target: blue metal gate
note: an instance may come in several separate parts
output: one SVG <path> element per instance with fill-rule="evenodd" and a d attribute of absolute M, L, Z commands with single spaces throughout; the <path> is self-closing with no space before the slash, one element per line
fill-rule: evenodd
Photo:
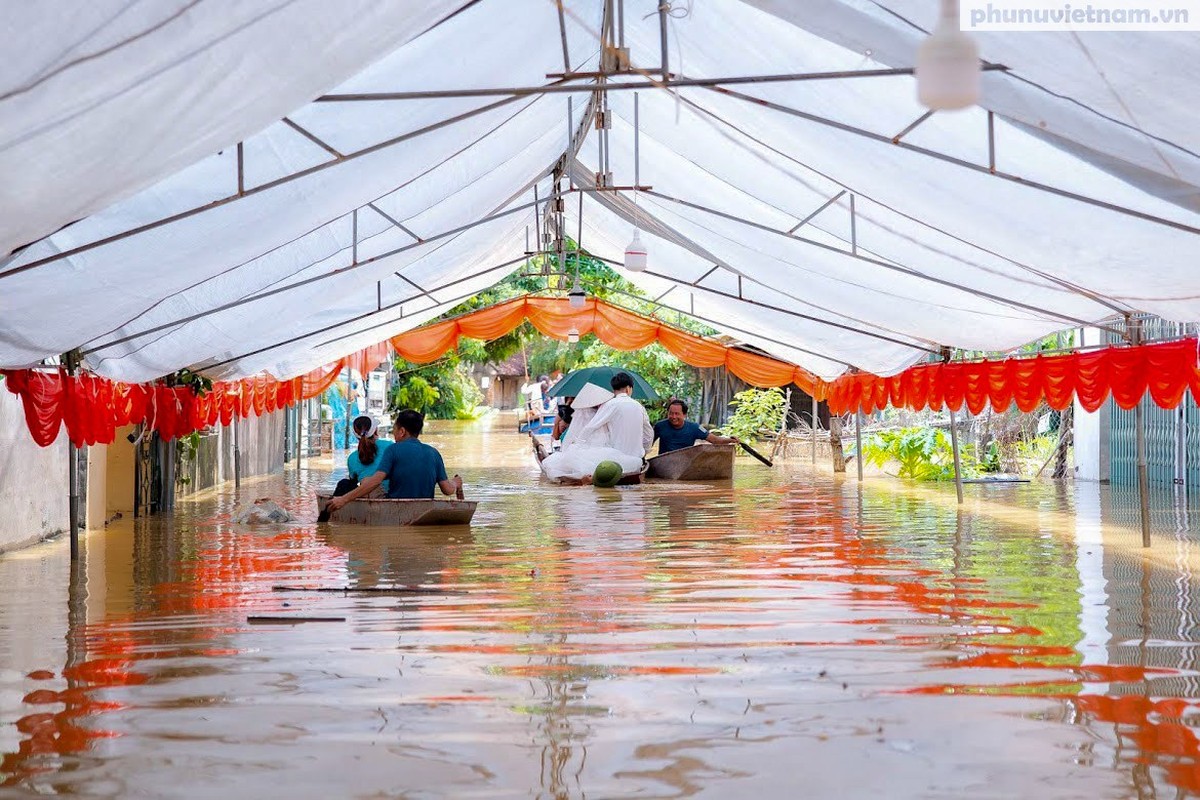
<path fill-rule="evenodd" d="M 1179 408 L 1171 410 L 1160 409 L 1149 397 L 1143 398 L 1141 405 L 1144 420 L 1148 479 L 1151 486 L 1186 485 L 1189 490 L 1200 490 L 1200 410 L 1188 393 Z M 1110 411 L 1109 446 L 1111 484 L 1136 486 L 1137 479 L 1135 411 L 1119 409 L 1110 396 L 1107 402 Z M 1143 322 L 1143 337 L 1149 341 L 1174 338 L 1194 333 L 1193 326 L 1169 322 L 1156 317 L 1144 317 Z M 1118 342 L 1118 338 L 1109 333 L 1108 342 Z"/>

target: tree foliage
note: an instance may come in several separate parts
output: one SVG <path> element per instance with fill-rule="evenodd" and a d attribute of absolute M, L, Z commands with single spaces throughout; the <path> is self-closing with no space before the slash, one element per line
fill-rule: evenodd
<path fill-rule="evenodd" d="M 913 427 L 873 433 L 864 439 L 862 457 L 869 463 L 881 468 L 893 463 L 898 465 L 898 477 L 926 481 L 954 480 L 953 450 L 948 432 L 940 429 L 925 427 Z M 964 472 L 973 466 L 963 462 Z"/>
<path fill-rule="evenodd" d="M 735 436 L 750 444 L 767 435 L 778 433 L 788 409 L 786 397 L 781 389 L 773 388 L 764 390 L 752 388 L 736 393 L 730 403 L 736 410 L 723 430 L 728 434 Z"/>
<path fill-rule="evenodd" d="M 472 416 L 482 397 L 466 369 L 466 364 L 503 362 L 521 352 L 527 376 L 565 372 L 586 366 L 619 365 L 641 374 L 664 400 L 677 396 L 694 404 L 700 400 L 701 388 L 698 371 L 677 359 L 656 343 L 635 352 L 616 351 L 589 333 L 574 345 L 547 338 L 526 322 L 508 334 L 490 342 L 462 339 L 457 350 L 435 363 L 421 366 L 398 360 L 395 365 L 401 381 L 392 395 L 392 405 L 397 407 L 404 384 L 418 376 L 439 395 L 431 400 L 420 396 L 416 388 L 403 396 L 409 400 L 427 399 L 427 413 L 434 418 L 462 418 Z M 523 295 L 541 292 L 562 293 L 569 289 L 577 272 L 581 284 L 591 297 L 617 302 L 623 307 L 651 317 L 659 309 L 643 293 L 600 260 L 579 249 L 569 238 L 562 270 L 556 254 L 534 256 L 508 277 L 450 310 L 441 319 L 455 317 Z M 714 331 L 679 315 L 670 322 L 705 336 Z"/>
<path fill-rule="evenodd" d="M 454 351 L 439 361 L 424 365 L 416 365 L 401 359 L 396 359 L 395 366 L 399 377 L 389 395 L 389 409 L 393 412 L 406 408 L 412 408 L 436 419 L 475 419 L 479 414 L 478 409 L 483 397 L 471 376 L 466 362 Z"/>

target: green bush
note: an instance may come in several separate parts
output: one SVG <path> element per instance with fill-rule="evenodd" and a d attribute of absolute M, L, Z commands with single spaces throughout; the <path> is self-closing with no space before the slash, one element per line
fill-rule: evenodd
<path fill-rule="evenodd" d="M 432 364 L 403 370 L 401 379 L 391 396 L 391 411 L 409 408 L 419 411 L 434 419 L 452 419 L 473 420 L 480 416 L 479 406 L 484 397 L 472 379 L 465 365 L 456 357 L 446 358 Z M 405 362 L 397 362 L 398 369 Z"/>
<path fill-rule="evenodd" d="M 395 407 L 399 409 L 409 408 L 425 414 L 439 399 L 442 393 L 421 376 L 413 376 L 398 386 L 395 395 Z"/>
<path fill-rule="evenodd" d="M 735 412 L 723 429 L 725 434 L 734 436 L 751 445 L 765 435 L 772 435 L 778 432 L 788 411 L 786 398 L 782 390 L 778 388 L 764 390 L 751 388 L 737 393 L 729 404 L 735 408 Z"/>
<path fill-rule="evenodd" d="M 898 477 L 926 481 L 954 480 L 953 450 L 950 435 L 945 431 L 934 428 L 913 427 L 874 433 L 864 439 L 862 456 L 866 462 L 881 468 L 890 463 L 899 465 Z M 973 465 L 963 462 L 964 474 L 974 469 Z"/>

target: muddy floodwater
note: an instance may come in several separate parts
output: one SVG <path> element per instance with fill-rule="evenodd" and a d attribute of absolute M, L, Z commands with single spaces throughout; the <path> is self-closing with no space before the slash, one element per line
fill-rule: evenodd
<path fill-rule="evenodd" d="M 540 484 L 527 444 L 505 417 L 477 423 L 433 423 L 423 439 L 439 447 L 480 505 L 472 527 L 390 530 L 300 523 L 263 527 L 234 526 L 232 486 L 181 502 L 173 518 L 123 519 L 86 537 L 82 565 L 73 569 L 62 539 L 0 558 L 0 797 L 331 798 L 365 797 L 1062 798 L 1188 797 L 1200 792 L 1200 649 L 1197 535 L 1174 495 L 1155 497 L 1155 546 L 1142 551 L 1131 495 L 1092 484 L 970 486 L 961 512 L 949 489 L 815 473 L 805 459 L 771 469 L 741 458 L 732 484 L 656 484 L 607 491 Z M 329 460 L 243 483 L 241 501 L 268 496 L 308 521 L 317 516 L 313 490 L 331 480 Z M 279 591 L 277 587 L 388 589 L 396 592 Z M 282 623 L 254 624 L 252 616 L 291 617 Z"/>

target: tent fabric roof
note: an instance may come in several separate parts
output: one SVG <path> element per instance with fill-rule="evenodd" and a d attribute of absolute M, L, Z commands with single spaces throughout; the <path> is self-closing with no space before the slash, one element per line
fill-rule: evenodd
<path fill-rule="evenodd" d="M 1140 310 L 1183 322 L 1200 319 L 1200 161 L 1192 134 L 1200 120 L 1200 41 L 1185 34 L 980 34 L 981 53 L 1009 70 L 984 73 L 983 107 L 931 116 L 894 141 L 924 114 L 909 75 L 779 82 L 609 92 L 608 164 L 617 185 L 633 184 L 635 101 L 643 191 L 590 192 L 599 163 L 599 136 L 581 122 L 593 96 L 586 92 L 321 102 L 319 95 L 543 85 L 564 69 L 564 40 L 572 71 L 598 70 L 603 0 L 567 0 L 562 18 L 550 0 L 480 0 L 458 3 L 294 2 L 229 10 L 191 2 L 126 5 L 106 0 L 64 23 L 44 4 L 29 4 L 0 35 L 19 56 L 0 84 L 0 252 L 14 251 L 0 263 L 0 366 L 21 367 L 79 346 L 89 369 L 121 381 L 146 381 L 188 366 L 225 380 L 266 371 L 283 380 L 420 325 L 505 276 L 521 263 L 555 167 L 578 129 L 587 133 L 567 168 L 578 191 L 567 195 L 565 229 L 591 252 L 618 263 L 636 222 L 650 251 L 650 270 L 625 275 L 658 301 L 828 380 L 853 367 L 888 376 L 947 346 L 1001 351 L 1060 329 Z M 707 78 L 909 66 L 937 5 L 923 0 L 812 0 L 710 0 L 674 6 L 667 30 L 675 74 Z M 636 67 L 655 70 L 660 60 L 657 3 L 627 3 L 625 39 Z M 989 172 L 989 120 L 997 174 Z"/>

